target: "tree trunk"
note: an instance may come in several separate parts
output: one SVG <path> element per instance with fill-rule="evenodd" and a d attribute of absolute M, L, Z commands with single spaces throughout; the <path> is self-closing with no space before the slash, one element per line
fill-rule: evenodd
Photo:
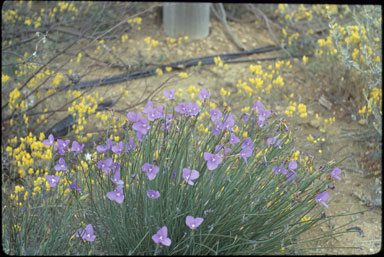
<path fill-rule="evenodd" d="M 163 22 L 164 30 L 167 36 L 174 38 L 182 37 L 187 36 L 191 39 L 203 39 L 209 35 L 209 25 L 210 3 L 164 3 L 163 10 Z"/>

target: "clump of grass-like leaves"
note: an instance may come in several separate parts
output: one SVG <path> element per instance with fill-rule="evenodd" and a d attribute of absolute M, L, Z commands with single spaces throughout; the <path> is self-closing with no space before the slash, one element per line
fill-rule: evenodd
<path fill-rule="evenodd" d="M 50 137 L 42 142 L 56 153 L 38 194 L 25 196 L 21 206 L 15 206 L 21 200 L 12 201 L 5 199 L 10 219 L 3 230 L 3 235 L 10 239 L 2 246 L 11 254 L 93 254 L 166 255 L 187 254 L 193 255 L 218 254 L 277 254 L 283 249 L 285 253 L 296 253 L 299 235 L 326 220 L 322 214 L 328 198 L 328 185 L 341 173 L 333 161 L 317 170 L 312 169 L 311 159 L 298 156 L 293 148 L 293 137 L 284 121 L 278 119 L 258 101 L 253 107 L 251 113 L 236 119 L 227 109 L 223 111 L 209 108 L 209 92 L 203 88 L 199 94 L 203 104 L 189 103 L 174 104 L 174 90 L 166 91 L 165 95 L 169 100 L 166 106 L 155 106 L 149 101 L 141 113 L 128 113 L 128 121 L 121 129 L 124 135 L 122 141 L 113 143 L 106 132 L 106 142 L 99 142 L 93 154 L 87 152 L 75 141 L 71 142 Z M 15 197 L 22 198 L 19 190 Z"/>

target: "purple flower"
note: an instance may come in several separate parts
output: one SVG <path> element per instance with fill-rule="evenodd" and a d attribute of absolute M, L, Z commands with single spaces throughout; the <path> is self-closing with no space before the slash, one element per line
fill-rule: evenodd
<path fill-rule="evenodd" d="M 111 150 L 113 143 L 112 144 L 112 139 L 107 139 L 107 141 L 105 145 L 98 145 L 96 148 L 97 152 L 102 153 L 104 153 L 110 150 Z"/>
<path fill-rule="evenodd" d="M 265 110 L 262 106 L 262 104 L 260 100 L 253 106 L 253 109 L 258 111 L 258 122 L 257 122 L 260 127 L 262 127 L 264 123 L 265 119 L 266 119 L 271 115 L 271 111 Z"/>
<path fill-rule="evenodd" d="M 232 134 L 231 135 L 229 139 L 229 142 L 233 145 L 240 142 L 240 140 L 236 135 Z"/>
<path fill-rule="evenodd" d="M 225 146 L 221 144 L 217 144 L 219 145 L 216 145 L 215 149 L 215 153 L 217 153 Z"/>
<path fill-rule="evenodd" d="M 123 190 L 123 186 L 122 185 L 118 185 L 113 192 L 108 192 L 106 196 L 111 200 L 115 201 L 120 204 L 123 202 L 124 198 Z"/>
<path fill-rule="evenodd" d="M 170 246 L 171 244 L 171 240 L 172 239 L 168 238 L 168 230 L 166 226 L 163 226 L 160 230 L 156 231 L 158 232 L 152 236 L 152 240 L 157 244 L 161 244 L 166 246 Z"/>
<path fill-rule="evenodd" d="M 288 169 L 292 171 L 296 169 L 298 166 L 298 165 L 296 161 L 290 161 L 288 164 Z"/>
<path fill-rule="evenodd" d="M 259 100 L 254 104 L 253 108 L 255 111 L 259 109 L 262 109 L 262 104 L 260 100 Z"/>
<path fill-rule="evenodd" d="M 215 120 L 215 125 L 212 129 L 212 132 L 214 136 L 220 135 L 219 134 L 223 129 L 224 127 L 222 121 L 220 119 L 216 119 L 218 120 Z"/>
<path fill-rule="evenodd" d="M 147 114 L 148 118 L 148 120 L 153 121 L 162 117 L 164 114 L 163 109 L 165 108 L 162 106 L 158 106 L 156 109 L 153 105 L 151 101 L 148 101 L 146 105 L 143 109 L 143 113 Z"/>
<path fill-rule="evenodd" d="M 244 112 L 242 117 L 245 123 L 246 122 L 249 120 L 249 114 L 245 113 Z"/>
<path fill-rule="evenodd" d="M 341 179 L 338 175 L 342 174 L 341 173 L 341 169 L 339 168 L 334 168 L 332 172 L 331 173 L 331 177 L 332 177 L 338 180 L 342 180 Z"/>
<path fill-rule="evenodd" d="M 176 172 L 173 172 L 171 177 L 172 179 L 176 178 L 176 174 L 177 176 Z"/>
<path fill-rule="evenodd" d="M 68 168 L 67 167 L 65 160 L 62 158 L 60 158 L 57 165 L 54 166 L 54 169 L 57 171 L 67 171 Z"/>
<path fill-rule="evenodd" d="M 276 141 L 278 137 L 279 136 L 275 136 L 275 137 L 268 138 L 267 140 L 267 144 L 268 146 L 272 144 L 275 146 L 279 146 L 280 149 L 282 147 L 278 145 L 281 143 L 281 139 L 279 139 L 276 143 Z"/>
<path fill-rule="evenodd" d="M 146 135 L 148 131 L 150 128 L 148 120 L 144 118 L 141 119 L 133 124 L 132 128 L 137 132 L 138 132 L 142 135 Z"/>
<path fill-rule="evenodd" d="M 274 172 L 277 176 L 279 173 L 280 170 L 283 175 L 287 174 L 287 170 L 284 168 L 283 167 L 283 163 L 282 163 L 277 167 L 272 167 L 272 172 Z"/>
<path fill-rule="evenodd" d="M 231 150 L 231 148 L 228 148 L 226 147 L 223 152 L 223 155 L 227 155 Z"/>
<path fill-rule="evenodd" d="M 124 183 L 120 178 L 120 171 L 118 170 L 117 169 L 114 173 L 112 179 L 111 177 L 112 182 L 118 185 L 123 185 Z"/>
<path fill-rule="evenodd" d="M 59 139 L 57 141 L 57 145 L 54 145 L 54 150 L 58 152 L 61 155 L 65 155 L 65 149 L 66 151 L 69 147 L 70 140 L 64 140 L 66 141 Z"/>
<path fill-rule="evenodd" d="M 241 146 L 242 149 L 247 148 L 252 148 L 254 144 L 251 138 L 249 137 L 247 137 L 244 141 Z"/>
<path fill-rule="evenodd" d="M 74 152 L 78 153 L 79 152 L 83 149 L 85 145 L 83 143 L 80 147 L 80 145 L 77 141 L 73 141 L 72 144 L 71 151 Z"/>
<path fill-rule="evenodd" d="M 160 197 L 160 192 L 155 190 L 148 190 L 147 192 L 147 196 L 152 199 L 156 199 Z"/>
<path fill-rule="evenodd" d="M 172 100 L 173 100 L 175 96 L 174 97 L 175 91 L 175 89 L 170 89 L 172 90 L 166 90 L 164 91 L 164 95 L 167 99 Z"/>
<path fill-rule="evenodd" d="M 246 163 L 246 165 L 248 165 L 247 160 L 247 158 L 251 156 L 253 151 L 254 150 L 250 147 L 246 147 L 248 148 L 243 148 L 241 152 L 239 154 L 240 157 L 243 158 Z"/>
<path fill-rule="evenodd" d="M 54 176 L 46 175 L 46 180 L 51 188 L 57 187 L 56 186 L 60 179 L 60 176 Z"/>
<path fill-rule="evenodd" d="M 211 95 L 209 91 L 205 88 L 202 88 L 200 92 L 199 97 L 201 99 L 206 99 L 210 97 Z"/>
<path fill-rule="evenodd" d="M 78 185 L 76 181 L 73 181 L 72 183 L 67 186 L 67 188 L 72 189 L 76 191 L 80 191 L 80 187 L 79 189 Z"/>
<path fill-rule="evenodd" d="M 296 175 L 297 175 L 295 171 L 291 171 L 293 172 L 288 173 L 286 178 L 287 180 L 288 181 L 293 180 Z"/>
<path fill-rule="evenodd" d="M 125 151 L 128 152 L 131 150 L 135 150 L 136 146 L 134 143 L 133 138 L 130 138 L 128 143 L 127 143 L 125 147 Z"/>
<path fill-rule="evenodd" d="M 205 152 L 204 154 L 204 158 L 207 162 L 207 167 L 209 170 L 213 170 L 217 168 L 218 166 L 222 161 L 222 159 L 219 154 L 212 154 L 208 152 Z"/>
<path fill-rule="evenodd" d="M 195 170 L 191 170 L 187 168 L 183 168 L 183 177 L 186 182 L 190 185 L 194 185 L 194 183 L 195 182 L 191 181 L 197 179 L 200 175 L 200 173 L 199 172 Z"/>
<path fill-rule="evenodd" d="M 113 166 L 113 162 L 112 158 L 107 158 L 109 159 L 102 160 L 97 162 L 97 166 L 98 168 L 103 170 L 106 174 L 110 174 L 109 173 L 111 170 L 112 164 Z"/>
<path fill-rule="evenodd" d="M 186 224 L 190 229 L 194 230 L 198 228 L 202 223 L 205 220 L 202 218 L 198 217 L 194 218 L 193 216 L 186 216 Z"/>
<path fill-rule="evenodd" d="M 211 120 L 214 121 L 220 118 L 221 116 L 222 118 L 222 114 L 219 110 L 213 109 L 210 110 Z"/>
<path fill-rule="evenodd" d="M 117 145 L 112 146 L 111 150 L 116 154 L 118 155 L 124 151 L 124 146 L 123 141 L 120 142 L 116 144 Z"/>
<path fill-rule="evenodd" d="M 262 127 L 264 123 L 265 120 L 271 115 L 271 111 L 262 109 L 263 108 L 259 108 L 258 122 L 257 122 L 260 127 Z"/>
<path fill-rule="evenodd" d="M 235 122 L 233 118 L 232 114 L 228 114 L 228 115 L 225 120 L 223 124 L 223 127 L 228 130 L 232 128 Z"/>
<path fill-rule="evenodd" d="M 55 143 L 54 137 L 51 133 L 48 138 L 48 139 L 43 140 L 43 141 L 42 143 L 47 146 L 53 146 Z"/>
<path fill-rule="evenodd" d="M 148 114 L 148 112 L 152 111 L 153 109 L 154 111 L 154 107 L 151 101 L 149 100 L 146 105 L 143 109 L 143 113 Z"/>
<path fill-rule="evenodd" d="M 148 179 L 151 180 L 155 179 L 156 175 L 159 171 L 159 167 L 157 166 L 152 165 L 148 163 L 146 163 L 142 166 L 142 170 L 147 173 Z"/>
<path fill-rule="evenodd" d="M 165 123 L 166 124 L 162 123 L 162 128 L 164 131 L 164 129 L 168 130 L 170 129 L 171 121 L 173 117 L 173 116 L 174 115 L 170 114 L 166 116 L 165 119 Z"/>
<path fill-rule="evenodd" d="M 128 112 L 127 116 L 129 120 L 133 123 L 134 123 L 140 120 L 141 117 L 143 116 L 141 112 L 138 112 L 137 114 L 133 112 Z"/>
<path fill-rule="evenodd" d="M 187 105 L 186 103 L 185 110 L 186 108 L 185 115 L 186 117 L 191 116 L 195 116 L 200 112 L 200 108 L 197 103 L 188 103 Z"/>
<path fill-rule="evenodd" d="M 82 239 L 87 241 L 92 242 L 95 240 L 96 236 L 95 234 L 94 236 L 94 230 L 92 226 L 92 224 L 88 224 L 85 228 L 86 229 L 78 229 L 80 230 L 76 233 L 76 237 L 82 236 L 81 237 Z"/>
<path fill-rule="evenodd" d="M 329 197 L 329 193 L 325 191 L 326 192 L 319 193 L 315 198 L 316 203 L 320 203 L 324 205 L 327 209 L 328 207 L 329 206 L 325 203 L 326 199 L 327 201 Z"/>
<path fill-rule="evenodd" d="M 175 107 L 175 111 L 181 114 L 186 114 L 186 109 L 187 111 L 186 107 L 186 103 L 182 103 L 180 104 Z"/>

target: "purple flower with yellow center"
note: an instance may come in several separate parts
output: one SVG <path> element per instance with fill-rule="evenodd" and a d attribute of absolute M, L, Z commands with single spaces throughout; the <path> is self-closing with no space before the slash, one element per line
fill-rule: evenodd
<path fill-rule="evenodd" d="M 121 185 L 125 183 L 120 179 L 120 171 L 118 170 L 117 169 L 114 173 L 112 179 L 111 177 L 112 182 L 118 185 Z"/>
<path fill-rule="evenodd" d="M 339 168 L 334 168 L 332 172 L 331 173 L 331 177 L 332 177 L 338 180 L 342 180 L 341 179 L 338 175 L 342 174 L 341 173 L 341 169 Z"/>
<path fill-rule="evenodd" d="M 141 112 L 138 112 L 137 114 L 133 112 L 128 112 L 127 117 L 132 123 L 134 123 L 140 120 L 142 117 L 143 116 Z"/>
<path fill-rule="evenodd" d="M 202 223 L 204 220 L 203 218 L 197 217 L 196 218 L 192 216 L 186 216 L 186 224 L 190 229 L 194 230 L 198 228 Z"/>
<path fill-rule="evenodd" d="M 155 179 L 156 175 L 159 171 L 159 167 L 154 165 L 148 164 L 150 163 L 146 163 L 142 166 L 142 170 L 147 173 L 148 179 L 151 180 Z"/>
<path fill-rule="evenodd" d="M 56 187 L 57 183 L 59 183 L 60 179 L 60 176 L 53 176 L 47 175 L 45 176 L 46 180 L 51 188 L 52 188 Z"/>
<path fill-rule="evenodd" d="M 166 90 L 164 91 L 164 95 L 167 99 L 172 100 L 174 99 L 175 95 L 175 89 L 170 89 L 172 90 Z"/>
<path fill-rule="evenodd" d="M 241 146 L 242 149 L 248 148 L 252 148 L 254 144 L 251 138 L 249 137 L 247 137 L 244 141 Z"/>
<path fill-rule="evenodd" d="M 175 107 L 175 111 L 181 114 L 186 114 L 187 109 L 186 108 L 187 103 L 186 105 L 186 103 L 182 103 L 180 104 Z"/>
<path fill-rule="evenodd" d="M 216 121 L 218 119 L 222 117 L 222 114 L 219 110 L 213 109 L 210 110 L 211 119 L 212 121 Z"/>
<path fill-rule="evenodd" d="M 75 181 L 72 182 L 72 183 L 67 186 L 67 188 L 72 189 L 76 191 L 81 191 L 79 187 L 78 186 L 77 182 Z"/>
<path fill-rule="evenodd" d="M 124 145 L 122 140 L 121 142 L 119 142 L 115 145 L 113 145 L 111 149 L 112 151 L 113 152 L 118 155 L 122 153 L 124 150 Z"/>
<path fill-rule="evenodd" d="M 207 162 L 207 167 L 209 170 L 213 170 L 217 168 L 218 166 L 222 161 L 222 159 L 219 154 L 212 154 L 208 152 L 205 152 L 204 154 L 204 158 Z"/>
<path fill-rule="evenodd" d="M 200 91 L 199 98 L 202 99 L 206 99 L 210 97 L 211 95 L 209 91 L 205 88 L 202 88 Z"/>
<path fill-rule="evenodd" d="M 246 147 L 248 148 L 243 148 L 241 152 L 239 154 L 240 157 L 243 158 L 246 164 L 247 165 L 248 165 L 247 160 L 247 158 L 251 156 L 253 151 L 252 147 Z"/>
<path fill-rule="evenodd" d="M 95 241 L 96 235 L 94 235 L 94 230 L 92 224 L 88 224 L 85 228 L 86 229 L 79 229 L 77 233 L 76 232 L 76 237 L 80 237 L 84 240 L 91 242 Z"/>
<path fill-rule="evenodd" d="M 320 193 L 315 197 L 315 201 L 316 203 L 320 203 L 324 205 L 327 209 L 328 207 L 329 206 L 325 203 L 326 199 L 327 201 L 329 197 L 329 193 L 325 191 L 325 192 Z"/>
<path fill-rule="evenodd" d="M 186 107 L 185 115 L 186 117 L 191 116 L 195 116 L 200 112 L 200 108 L 198 104 L 196 103 L 188 103 L 187 105 L 186 103 L 185 109 Z"/>
<path fill-rule="evenodd" d="M 62 158 L 60 158 L 58 162 L 59 163 L 55 165 L 54 168 L 57 171 L 67 171 L 68 168 L 67 167 L 65 160 Z"/>
<path fill-rule="evenodd" d="M 228 130 L 232 128 L 233 127 L 235 122 L 233 118 L 232 114 L 228 114 L 223 124 L 223 127 Z"/>
<path fill-rule="evenodd" d="M 137 132 L 138 132 L 142 135 L 146 135 L 148 131 L 150 128 L 148 120 L 144 118 L 141 119 L 133 124 L 132 128 Z"/>
<path fill-rule="evenodd" d="M 108 192 L 106 196 L 107 196 L 110 200 L 115 201 L 120 204 L 123 202 L 124 198 L 123 189 L 123 185 L 118 185 L 113 192 Z"/>
<path fill-rule="evenodd" d="M 160 197 L 160 192 L 155 190 L 148 190 L 147 192 L 147 196 L 152 199 L 156 199 Z"/>
<path fill-rule="evenodd" d="M 97 152 L 102 153 L 104 153 L 110 150 L 111 150 L 111 149 L 113 145 L 112 139 L 107 139 L 107 141 L 105 145 L 98 145 L 96 148 Z"/>
<path fill-rule="evenodd" d="M 232 134 L 231 135 L 229 139 L 229 142 L 233 145 L 240 142 L 240 140 L 236 135 Z"/>
<path fill-rule="evenodd" d="M 165 246 L 170 246 L 171 244 L 171 240 L 172 239 L 168 238 L 168 230 L 166 226 L 163 226 L 162 228 L 157 231 L 157 233 L 152 236 L 152 240 L 157 244 L 161 244 Z"/>
<path fill-rule="evenodd" d="M 190 185 L 194 185 L 194 183 L 195 182 L 191 181 L 197 179 L 200 175 L 200 173 L 198 171 L 189 169 L 187 168 L 183 168 L 183 177 L 186 182 Z"/>
<path fill-rule="evenodd" d="M 53 146 L 55 144 L 55 140 L 53 135 L 51 134 L 50 134 L 47 139 L 43 140 L 42 143 L 47 146 Z"/>
<path fill-rule="evenodd" d="M 112 158 L 107 158 L 109 159 L 102 160 L 97 162 L 97 166 L 98 168 L 103 170 L 106 174 L 110 174 L 109 173 L 111 170 L 112 164 L 113 166 L 113 162 Z"/>
<path fill-rule="evenodd" d="M 80 147 L 80 145 L 77 141 L 73 141 L 72 144 L 71 151 L 74 152 L 78 153 L 84 148 L 85 144 L 82 144 Z"/>

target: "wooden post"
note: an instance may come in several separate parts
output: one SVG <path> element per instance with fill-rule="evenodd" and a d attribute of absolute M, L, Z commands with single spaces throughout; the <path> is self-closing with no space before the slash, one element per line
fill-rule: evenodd
<path fill-rule="evenodd" d="M 165 33 L 169 37 L 175 38 L 187 36 L 191 39 L 203 39 L 209 35 L 209 25 L 210 3 L 164 3 L 163 8 L 163 25 Z"/>

